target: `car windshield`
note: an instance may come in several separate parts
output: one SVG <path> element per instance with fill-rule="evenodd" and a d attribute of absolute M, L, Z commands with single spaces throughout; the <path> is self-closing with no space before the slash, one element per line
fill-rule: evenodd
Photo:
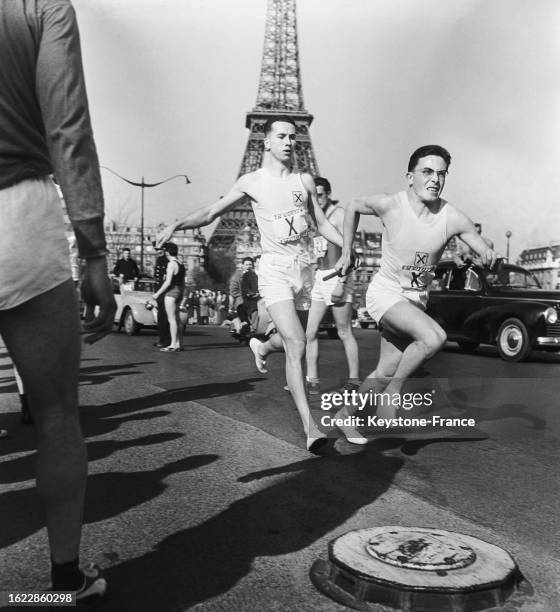
<path fill-rule="evenodd" d="M 490 286 L 496 287 L 518 289 L 541 289 L 540 285 L 536 278 L 529 272 L 521 268 L 506 265 L 502 265 L 495 271 L 487 270 L 485 273 L 487 281 Z"/>

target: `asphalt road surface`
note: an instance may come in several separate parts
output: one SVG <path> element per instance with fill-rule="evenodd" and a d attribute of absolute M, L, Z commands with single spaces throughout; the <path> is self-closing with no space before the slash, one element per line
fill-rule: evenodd
<path fill-rule="evenodd" d="M 373 425 L 366 430 L 372 441 L 365 447 L 352 446 L 331 429 L 332 442 L 321 457 L 308 454 L 299 418 L 288 393 L 284 391 L 284 359 L 281 353 L 268 357 L 269 374 L 257 373 L 249 349 L 234 342 L 224 328 L 190 326 L 184 353 L 161 353 L 152 347 L 157 336 L 149 329 L 132 338 L 117 332 L 93 347 L 83 347 L 81 378 L 81 409 L 90 462 L 82 557 L 104 566 L 110 586 L 106 600 L 94 607 L 100 610 L 336 611 L 346 609 L 317 592 L 308 578 L 313 560 L 327 557 L 327 542 L 349 530 L 382 525 L 433 527 L 473 535 L 509 550 L 534 590 L 534 595 L 515 596 L 501 611 L 552 612 L 560 609 L 559 519 L 560 355 L 534 353 L 528 363 L 512 364 L 502 361 L 490 346 L 468 356 L 451 343 L 416 375 L 408 389 L 432 399 L 402 413 L 405 418 L 432 417 L 474 419 L 473 426 L 449 427 L 444 424 L 387 432 Z M 0 347 L 0 426 L 9 429 L 9 438 L 0 441 L 0 590 L 45 589 L 49 579 L 48 551 L 33 480 L 35 458 L 33 428 L 20 425 L 17 393 L 6 351 Z M 323 390 L 335 390 L 347 374 L 340 341 L 320 339 L 320 368 Z M 375 367 L 379 341 L 377 331 L 356 329 L 364 377 Z M 331 413 L 320 409 L 321 398 L 313 401 L 315 419 Z"/>

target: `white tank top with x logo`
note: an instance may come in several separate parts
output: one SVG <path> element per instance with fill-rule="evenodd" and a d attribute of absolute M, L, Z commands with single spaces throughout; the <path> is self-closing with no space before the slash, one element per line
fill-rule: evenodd
<path fill-rule="evenodd" d="M 407 192 L 398 192 L 398 200 L 401 211 L 401 225 L 395 236 L 389 241 L 386 229 L 383 233 L 382 244 L 382 258 L 379 272 L 374 279 L 388 281 L 392 284 L 397 284 L 402 292 L 411 300 L 423 302 L 427 300 L 429 285 L 434 276 L 434 271 L 448 240 L 447 223 L 447 202 L 443 199 L 438 212 L 422 220 L 416 215 L 408 199 Z"/>
<path fill-rule="evenodd" d="M 285 177 L 279 177 L 272 174 L 264 167 L 256 171 L 257 178 L 252 187 L 251 191 L 248 195 L 253 199 L 253 209 L 261 237 L 261 247 L 264 254 L 299 257 L 305 256 L 310 257 L 311 241 L 310 234 L 314 226 L 308 211 L 308 195 L 299 173 L 291 173 Z"/>

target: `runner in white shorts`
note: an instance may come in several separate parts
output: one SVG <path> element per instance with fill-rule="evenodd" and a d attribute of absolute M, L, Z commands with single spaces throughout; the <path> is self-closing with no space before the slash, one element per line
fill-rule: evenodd
<path fill-rule="evenodd" d="M 312 300 L 306 332 L 307 342 L 306 354 L 308 391 L 311 395 L 320 393 L 318 366 L 319 343 L 317 337 L 319 326 L 327 308 L 330 306 L 339 336 L 343 344 L 349 372 L 348 380 L 342 385 L 342 390 L 358 390 L 360 385 L 358 346 L 352 330 L 352 319 L 354 280 L 352 274 L 342 277 L 336 275 L 329 279 L 324 279 L 335 271 L 335 266 L 341 254 L 341 248 L 329 242 L 322 237 L 315 237 L 315 251 L 318 258 L 318 267 L 312 292 Z M 327 218 L 337 229 L 342 230 L 344 215 L 344 210 L 330 199 L 331 186 L 328 180 L 322 177 L 315 177 L 315 183 L 319 201 Z"/>
<path fill-rule="evenodd" d="M 262 168 L 241 176 L 229 192 L 218 201 L 194 212 L 163 230 L 158 237 L 158 244 L 168 241 L 175 231 L 207 225 L 243 199 L 248 198 L 251 202 L 261 236 L 262 255 L 259 270 L 259 293 L 263 297 L 278 333 L 265 343 L 250 342 L 258 370 L 265 373 L 265 358 L 270 351 L 286 349 L 286 378 L 303 424 L 308 450 L 315 451 L 326 443 L 326 437 L 311 420 L 304 384 L 302 364 L 305 348 L 305 333 L 297 313 L 297 309 L 309 310 L 312 279 L 310 260 L 311 239 L 308 232 L 314 225 L 330 241 L 342 247 L 342 236 L 327 220 L 319 205 L 313 180 L 310 175 L 292 172 L 292 157 L 295 146 L 295 124 L 290 117 L 270 117 L 264 127 L 264 153 Z"/>
<path fill-rule="evenodd" d="M 344 222 L 344 249 L 337 267 L 344 274 L 350 263 L 350 250 L 359 214 L 371 214 L 379 216 L 384 226 L 381 267 L 368 289 L 366 305 L 369 312 L 383 327 L 379 360 L 376 368 L 360 387 L 360 392 L 384 393 L 384 397 L 397 398 L 392 403 L 376 407 L 378 416 L 393 419 L 400 404 L 400 395 L 404 383 L 418 367 L 438 352 L 446 341 L 446 335 L 443 329 L 425 313 L 433 273 L 448 240 L 453 236 L 458 236 L 479 255 L 484 265 L 493 265 L 497 254 L 481 239 L 469 217 L 441 198 L 451 158 L 447 150 L 437 145 L 428 145 L 415 150 L 410 159 L 406 176 L 408 184 L 407 190 L 396 194 L 382 194 L 356 199 L 347 207 Z M 345 406 L 341 416 L 353 412 Z"/>

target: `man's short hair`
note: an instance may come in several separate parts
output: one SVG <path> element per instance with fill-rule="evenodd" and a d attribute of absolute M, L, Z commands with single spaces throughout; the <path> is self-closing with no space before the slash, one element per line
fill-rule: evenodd
<path fill-rule="evenodd" d="M 252 263 L 254 263 L 254 259 L 249 256 L 247 256 L 242 259 L 242 263 L 246 263 L 244 262 L 249 261 Z"/>
<path fill-rule="evenodd" d="M 329 195 L 331 192 L 331 187 L 330 183 L 326 178 L 322 177 L 315 177 L 314 180 L 316 186 L 322 186 Z"/>
<path fill-rule="evenodd" d="M 168 252 L 171 256 L 177 256 L 178 252 L 178 248 L 176 244 L 172 242 L 167 242 L 162 245 L 164 251 Z"/>
<path fill-rule="evenodd" d="M 278 115 L 274 116 L 268 118 L 264 125 L 264 135 L 267 136 L 271 132 L 273 124 L 277 122 L 284 122 L 293 125 L 296 129 L 296 125 L 294 121 L 291 117 L 284 115 Z"/>
<path fill-rule="evenodd" d="M 122 249 L 123 254 L 125 252 L 129 252 L 130 254 L 131 250 L 131 249 L 127 247 L 126 247 Z"/>
<path fill-rule="evenodd" d="M 419 159 L 432 155 L 441 157 L 446 163 L 447 167 L 449 167 L 451 160 L 451 155 L 446 149 L 438 145 L 426 145 L 417 149 L 410 157 L 408 167 L 408 172 L 412 172 L 418 163 Z"/>

